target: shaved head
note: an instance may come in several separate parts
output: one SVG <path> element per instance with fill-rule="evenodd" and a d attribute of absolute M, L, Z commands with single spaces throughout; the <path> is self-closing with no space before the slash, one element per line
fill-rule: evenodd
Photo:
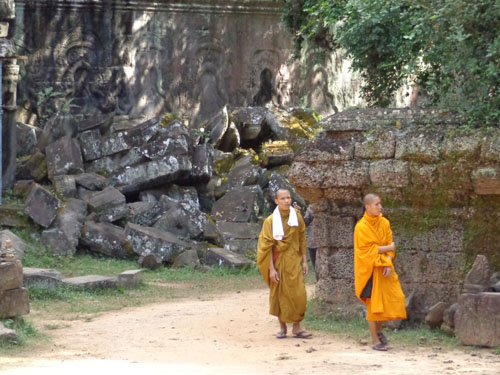
<path fill-rule="evenodd" d="M 283 193 L 287 193 L 290 194 L 290 191 L 287 189 L 281 189 L 281 188 L 277 190 L 275 194 L 275 199 L 277 199 L 279 195 Z"/>
<path fill-rule="evenodd" d="M 364 205 L 368 205 L 372 203 L 375 198 L 379 198 L 379 196 L 375 194 L 371 193 L 367 194 L 366 194 L 363 200 Z"/>

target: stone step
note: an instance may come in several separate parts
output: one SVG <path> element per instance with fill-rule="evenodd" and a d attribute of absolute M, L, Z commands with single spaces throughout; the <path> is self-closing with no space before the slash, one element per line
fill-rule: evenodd
<path fill-rule="evenodd" d="M 56 284 L 60 283 L 63 278 L 62 274 L 58 271 L 53 269 L 49 269 L 28 267 L 23 267 L 23 282 L 25 286 L 34 283 L 40 282 L 44 282 L 48 284 Z"/>
<path fill-rule="evenodd" d="M 208 248 L 207 250 L 205 262 L 206 265 L 215 265 L 231 267 L 236 268 L 242 268 L 252 266 L 253 262 L 244 256 L 227 250 L 223 248 Z"/>
<path fill-rule="evenodd" d="M 70 286 L 80 289 L 113 289 L 117 287 L 117 279 L 113 277 L 104 276 L 100 275 L 86 275 L 75 277 L 62 279 L 62 282 Z"/>

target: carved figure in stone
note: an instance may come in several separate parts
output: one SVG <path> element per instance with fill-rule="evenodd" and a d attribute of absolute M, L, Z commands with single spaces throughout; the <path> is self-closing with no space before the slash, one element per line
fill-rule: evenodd
<path fill-rule="evenodd" d="M 276 88 L 275 76 L 273 72 L 278 71 L 279 63 L 279 55 L 277 51 L 268 49 L 256 51 L 252 57 L 250 67 L 251 70 L 249 74 L 250 78 L 248 88 L 250 92 L 255 92 L 255 88 L 258 87 L 258 90 L 249 101 L 255 106 L 262 106 L 271 102 L 275 105 L 281 105 L 281 98 Z"/>
<path fill-rule="evenodd" d="M 266 68 L 261 71 L 260 77 L 260 85 L 259 90 L 253 98 L 252 106 L 264 106 L 268 103 L 272 102 L 272 104 L 277 105 L 281 105 L 281 97 L 278 93 L 274 86 L 273 80 L 274 81 L 272 72 Z"/>
<path fill-rule="evenodd" d="M 328 74 L 323 66 L 317 66 L 312 75 L 310 83 L 311 85 L 309 93 L 307 97 L 307 106 L 311 108 L 323 116 L 327 116 L 338 112 L 335 102 L 334 96 L 330 92 L 328 86 Z"/>

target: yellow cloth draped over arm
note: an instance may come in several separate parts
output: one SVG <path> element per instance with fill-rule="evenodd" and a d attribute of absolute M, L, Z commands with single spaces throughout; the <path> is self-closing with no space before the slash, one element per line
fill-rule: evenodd
<path fill-rule="evenodd" d="M 307 298 L 302 269 L 302 260 L 306 253 L 305 224 L 301 215 L 297 212 L 298 219 L 299 223 L 299 227 L 291 227 L 287 225 L 289 212 L 280 212 L 285 236 L 280 241 L 274 240 L 272 233 L 272 214 L 265 220 L 258 240 L 257 259 L 257 265 L 264 280 L 270 288 L 270 314 L 280 317 L 281 321 L 286 322 L 298 322 L 302 320 L 305 314 Z M 269 281 L 269 269 L 271 258 L 274 253 L 277 258 L 273 264 L 278 273 L 280 280 L 278 284 Z"/>

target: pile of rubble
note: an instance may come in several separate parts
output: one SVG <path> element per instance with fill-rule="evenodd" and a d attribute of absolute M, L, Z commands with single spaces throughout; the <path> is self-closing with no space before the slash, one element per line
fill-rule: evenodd
<path fill-rule="evenodd" d="M 138 258 L 141 265 L 155 267 L 164 264 L 178 266 L 208 264 L 223 264 L 242 266 L 250 264 L 248 252 L 255 252 L 257 239 L 260 229 L 259 218 L 272 209 L 274 191 L 280 187 L 292 188 L 286 179 L 286 170 L 299 146 L 313 135 L 315 121 L 304 112 L 251 107 L 235 109 L 230 115 L 225 110 L 196 129 L 190 129 L 172 115 L 144 120 L 113 116 L 83 119 L 70 116 L 55 116 L 46 123 L 43 129 L 18 123 L 19 160 L 13 193 L 24 200 L 24 213 L 41 228 L 41 241 L 57 255 L 72 255 L 82 248 L 117 258 Z M 305 203 L 293 192 L 294 200 Z"/>
<path fill-rule="evenodd" d="M 431 307 L 425 318 L 426 323 L 432 328 L 440 328 L 448 333 L 456 335 L 460 342 L 465 345 L 496 347 L 500 346 L 500 330 L 498 325 L 500 321 L 500 272 L 491 273 L 486 256 L 478 255 L 471 269 L 465 279 L 462 293 L 459 297 L 457 302 L 452 304 L 440 302 Z"/>

